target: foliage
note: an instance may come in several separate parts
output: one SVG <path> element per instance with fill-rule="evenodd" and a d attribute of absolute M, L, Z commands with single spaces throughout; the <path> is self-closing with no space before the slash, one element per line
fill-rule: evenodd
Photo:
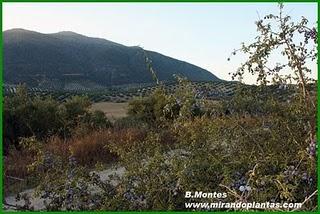
<path fill-rule="evenodd" d="M 42 183 L 38 186 L 38 190 L 35 195 L 45 199 L 45 209 L 49 211 L 62 210 L 95 210 L 100 201 L 106 198 L 108 194 L 112 193 L 111 184 L 102 182 L 98 179 L 97 175 L 93 173 L 89 173 L 85 168 L 77 166 L 76 159 L 71 155 L 66 163 L 55 156 L 50 155 L 50 153 L 46 153 L 38 163 L 37 167 L 41 167 L 41 176 L 50 181 L 50 184 Z M 104 190 L 104 194 L 94 193 L 92 192 L 101 190 Z M 92 189 L 93 184 L 97 189 Z"/>
<path fill-rule="evenodd" d="M 105 199 L 95 203 L 95 209 L 110 210 L 184 210 L 185 191 L 228 192 L 228 198 L 221 201 L 249 201 L 301 202 L 316 191 L 316 175 L 315 154 L 308 147 L 309 132 L 305 122 L 311 117 L 315 117 L 315 112 L 307 112 L 306 107 L 297 99 L 293 99 L 291 103 L 283 103 L 275 108 L 271 108 L 259 115 L 241 112 L 221 117 L 196 116 L 188 120 L 178 119 L 171 121 L 171 126 L 165 126 L 166 133 L 161 134 L 158 129 L 149 129 L 148 133 L 131 129 L 121 129 L 111 133 L 102 135 L 101 141 L 109 141 L 105 148 L 118 156 L 120 163 L 126 169 L 125 176 L 116 178 L 118 183 L 113 184 L 113 188 L 99 192 L 86 192 L 88 198 L 96 197 Z M 304 204 L 303 210 L 312 210 L 316 205 L 316 199 L 312 198 Z M 46 181 L 41 190 L 56 184 L 58 178 L 55 177 Z M 65 201 L 65 196 L 61 195 L 58 201 Z M 172 143 L 168 143 L 170 135 Z M 248 99 L 253 99 L 249 93 Z M 60 182 L 65 181 L 62 176 Z M 196 201 L 196 199 L 187 199 L 191 201 Z M 54 208 L 61 209 L 60 205 Z M 75 148 L 81 148 L 76 144 Z M 80 175 L 79 179 L 85 179 Z M 51 190 L 51 194 L 57 190 Z M 74 210 L 80 209 L 74 206 Z M 90 206 L 84 208 L 90 210 Z M 112 178 L 107 179 L 111 182 Z M 94 156 L 98 154 L 90 154 Z"/>
<path fill-rule="evenodd" d="M 28 96 L 26 88 L 21 86 L 17 91 L 16 95 L 12 97 L 5 99 L 4 108 L 5 116 L 5 123 L 10 123 L 5 125 L 5 127 L 14 126 L 13 129 L 17 129 L 15 134 L 21 136 L 21 137 L 26 136 L 36 135 L 37 137 L 42 138 L 52 133 L 57 132 L 61 124 L 58 118 L 60 113 L 59 107 L 58 103 L 53 100 L 49 97 L 49 98 L 43 100 L 37 97 L 31 100 Z"/>
<path fill-rule="evenodd" d="M 164 90 L 160 88 L 152 92 L 151 96 L 144 98 L 138 98 L 130 102 L 129 105 L 128 112 L 129 116 L 134 116 L 146 122 L 153 123 L 160 119 L 163 115 L 162 109 L 167 102 L 167 97 Z"/>
<path fill-rule="evenodd" d="M 266 78 L 271 76 L 273 80 L 281 83 L 285 83 L 288 81 L 295 80 L 302 88 L 304 94 L 305 87 L 309 79 L 308 79 L 307 74 L 311 72 L 311 69 L 307 67 L 308 60 L 315 60 L 317 56 L 316 46 L 317 42 L 317 29 L 308 26 L 308 20 L 303 16 L 300 21 L 296 23 L 292 21 L 290 16 L 283 14 L 284 5 L 280 2 L 279 7 L 279 15 L 270 14 L 265 16 L 256 22 L 257 30 L 258 34 L 255 40 L 252 44 L 246 45 L 243 43 L 241 48 L 233 52 L 234 56 L 238 50 L 248 55 L 249 55 L 248 60 L 240 66 L 237 72 L 233 74 L 233 77 L 239 77 L 241 78 L 245 71 L 247 71 L 252 74 L 258 74 L 257 82 L 265 84 L 271 81 Z M 274 65 L 270 65 L 270 61 L 269 59 L 273 53 L 278 53 L 279 51 L 284 57 L 285 55 L 286 62 L 281 64 L 278 62 Z M 287 68 L 293 72 L 287 76 L 280 76 L 280 70 L 286 70 Z"/>
<path fill-rule="evenodd" d="M 250 55 L 244 67 L 259 74 L 257 81 L 261 83 L 258 87 L 239 87 L 235 96 L 228 100 L 216 103 L 199 98 L 196 91 L 188 81 L 178 77 L 179 86 L 172 94 L 160 85 L 150 96 L 132 101 L 129 105 L 129 117 L 116 122 L 114 128 L 107 125 L 101 113 L 93 113 L 88 111 L 89 104 L 86 99 L 75 98 L 58 107 L 63 123 L 71 138 L 51 138 L 52 143 L 42 144 L 35 138 L 25 138 L 22 143 L 35 154 L 35 161 L 30 166 L 38 175 L 40 182 L 37 193 L 47 201 L 45 210 L 185 210 L 184 203 L 190 201 L 200 201 L 196 199 L 188 199 L 184 197 L 186 191 L 225 192 L 229 195 L 221 202 L 303 202 L 302 210 L 314 211 L 317 207 L 317 181 L 315 124 L 316 114 L 315 104 L 316 100 L 305 74 L 307 70 L 300 68 L 293 47 L 290 39 L 295 32 L 308 32 L 305 19 L 298 26 L 287 22 L 290 18 L 282 15 L 282 5 L 280 5 L 280 16 L 270 15 L 266 17 L 280 21 L 280 34 L 275 38 L 270 24 L 264 25 L 262 21 L 257 22 L 258 32 L 262 34 L 253 45 L 243 46 L 243 51 Z M 267 76 L 275 77 L 277 71 L 266 71 L 269 52 L 286 43 L 290 43 L 285 52 L 290 62 L 289 66 L 297 76 L 298 85 L 282 83 L 288 96 L 284 98 L 270 92 L 271 87 L 279 88 L 279 84 L 267 86 Z M 125 174 L 108 176 L 103 179 L 91 169 L 83 166 L 109 161 L 108 157 L 115 157 Z M 85 134 L 76 134 L 80 124 L 92 124 L 96 131 L 87 128 Z M 213 197 L 205 202 L 217 201 Z M 21 96 L 21 100 L 28 102 L 26 97 Z M 235 76 L 243 74 L 241 69 Z M 96 124 L 105 128 L 99 130 Z M 64 142 L 67 146 L 59 148 Z M 28 203 L 22 209 L 28 209 Z M 287 211 L 283 209 L 271 211 Z"/>
<path fill-rule="evenodd" d="M 58 135 L 65 137 L 70 137 L 74 129 L 79 126 L 86 127 L 89 129 L 100 129 L 110 127 L 111 124 L 102 112 L 96 111 L 90 113 L 90 109 L 91 104 L 87 97 L 73 96 L 64 103 L 59 103 L 50 97 L 47 97 L 43 99 L 39 97 L 30 98 L 25 87 L 22 86 L 18 88 L 17 92 L 14 96 L 5 98 L 4 109 L 4 115 L 5 119 L 4 121 L 5 133 L 7 133 L 9 139 L 14 137 L 16 142 L 20 140 L 16 137 L 29 137 L 34 136 L 40 139 L 45 139 L 51 136 Z"/>
<path fill-rule="evenodd" d="M 307 150 L 309 133 L 305 126 L 305 122 L 309 115 L 296 115 L 295 111 L 305 107 L 298 102 L 283 106 L 280 112 L 276 109 L 270 109 L 270 114 L 262 116 L 248 116 L 244 117 L 232 116 L 213 119 L 204 117 L 197 117 L 189 121 L 177 121 L 172 124 L 172 131 L 177 143 L 169 147 L 160 143 L 161 137 L 155 132 L 150 132 L 144 140 L 136 143 L 123 155 L 124 150 L 119 150 L 122 162 L 127 169 L 127 173 L 124 179 L 125 184 L 130 187 L 129 191 L 134 194 L 134 198 L 145 198 L 145 203 L 141 203 L 138 209 L 149 210 L 178 210 L 183 209 L 184 195 L 185 191 L 228 192 L 228 200 L 293 202 L 302 201 L 316 190 L 316 176 L 315 155 Z M 312 209 L 316 203 L 315 198 L 304 205 L 304 209 Z M 243 192 L 243 186 L 251 187 L 249 192 Z M 130 209 L 136 209 L 136 205 Z"/>
<path fill-rule="evenodd" d="M 145 121 L 140 119 L 142 118 L 138 117 L 140 116 L 136 116 L 132 115 L 134 116 L 129 116 L 122 118 L 117 119 L 114 123 L 113 125 L 114 129 L 119 130 L 124 129 L 128 129 L 132 127 L 139 127 L 147 130 L 149 128 L 149 124 Z M 133 102 L 135 102 L 134 100 Z M 133 105 L 135 105 L 134 103 Z"/>
<path fill-rule="evenodd" d="M 142 120 L 154 125 L 162 125 L 168 121 L 174 120 L 179 118 L 182 119 L 189 119 L 195 116 L 200 116 L 205 112 L 201 109 L 202 101 L 196 98 L 195 92 L 190 82 L 183 78 L 176 76 L 178 83 L 178 88 L 173 95 L 166 91 L 164 87 L 160 86 L 149 96 L 144 98 L 139 98 L 129 103 L 128 115 L 134 116 Z"/>
<path fill-rule="evenodd" d="M 289 97 L 282 101 L 281 96 L 272 94 L 272 92 L 269 87 L 260 86 L 256 87 L 249 88 L 239 86 L 235 94 L 230 100 L 226 100 L 221 102 L 221 111 L 225 112 L 227 111 L 233 114 L 243 115 L 247 114 L 248 115 L 267 115 L 278 110 L 280 111 L 282 107 L 293 100 Z"/>

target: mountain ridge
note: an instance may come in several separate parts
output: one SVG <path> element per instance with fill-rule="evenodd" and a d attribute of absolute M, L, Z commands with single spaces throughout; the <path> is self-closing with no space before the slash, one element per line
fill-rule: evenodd
<path fill-rule="evenodd" d="M 115 85 L 143 83 L 149 83 L 153 81 L 151 73 L 147 69 L 145 61 L 145 54 L 152 62 L 152 66 L 160 81 L 172 81 L 174 73 L 183 76 L 193 81 L 222 81 L 208 71 L 190 63 L 170 57 L 154 51 L 145 50 L 137 46 L 127 46 L 107 40 L 108 39 L 90 37 L 70 31 L 63 31 L 55 33 L 45 34 L 20 28 L 7 30 L 3 32 L 4 58 L 4 82 L 8 84 L 16 84 L 23 83 L 35 87 L 42 87 L 62 89 L 67 87 L 71 84 L 75 84 L 80 87 L 97 88 L 107 87 Z"/>

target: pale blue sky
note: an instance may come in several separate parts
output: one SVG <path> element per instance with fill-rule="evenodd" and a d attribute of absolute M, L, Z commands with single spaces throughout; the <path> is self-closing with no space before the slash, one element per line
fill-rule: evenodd
<path fill-rule="evenodd" d="M 139 45 L 148 50 L 153 50 L 172 57 L 189 62 L 209 70 L 220 78 L 227 80 L 231 79 L 228 73 L 236 70 L 244 58 L 234 56 L 230 62 L 226 61 L 232 50 L 240 47 L 240 42 L 251 42 L 256 35 L 254 22 L 258 19 L 258 16 L 262 17 L 267 14 L 277 12 L 277 3 L 271 3 L 153 3 L 26 3 L 3 3 L 3 30 L 14 28 L 23 28 L 44 33 L 52 33 L 60 31 L 72 31 L 89 36 L 103 38 L 129 46 Z M 292 3 L 285 5 L 285 11 L 294 17 L 304 16 L 310 20 L 310 24 L 315 24 L 317 20 L 317 3 Z M 255 83 L 254 78 L 250 76 L 245 76 L 245 83 Z M 312 76 L 316 78 L 316 64 L 311 65 L 314 70 Z"/>

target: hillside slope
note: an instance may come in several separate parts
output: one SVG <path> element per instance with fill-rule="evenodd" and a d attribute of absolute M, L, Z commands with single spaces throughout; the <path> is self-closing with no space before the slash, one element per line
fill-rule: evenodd
<path fill-rule="evenodd" d="M 179 74 L 193 81 L 220 81 L 217 77 L 208 71 L 194 65 L 151 51 L 145 51 L 139 47 L 130 47 L 115 43 L 104 39 L 88 37 L 68 31 L 51 34 L 44 34 L 32 31 L 21 29 L 11 29 L 3 32 L 4 52 L 4 83 L 11 84 L 27 83 L 27 85 L 34 87 L 40 87 L 54 89 L 70 89 L 80 87 L 96 89 L 116 85 L 142 83 L 148 83 L 153 81 L 151 73 L 148 71 L 145 61 L 145 54 L 151 59 L 153 68 L 156 72 L 159 80 L 172 80 L 174 74 Z"/>

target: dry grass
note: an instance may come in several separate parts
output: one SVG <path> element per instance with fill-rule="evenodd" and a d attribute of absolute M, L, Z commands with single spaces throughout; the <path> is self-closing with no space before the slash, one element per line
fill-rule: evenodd
<path fill-rule="evenodd" d="M 20 178 L 22 179 L 29 175 L 29 173 L 27 169 L 27 166 L 33 162 L 35 154 L 29 151 L 25 150 L 22 149 L 21 151 L 14 149 L 12 149 L 7 157 L 4 157 L 4 166 L 5 174 L 6 176 L 10 176 Z"/>
<path fill-rule="evenodd" d="M 34 160 L 35 154 L 29 151 L 25 150 L 20 150 L 20 151 L 13 148 L 12 148 L 8 156 L 4 158 L 4 194 L 7 195 L 11 194 L 15 194 L 19 192 L 29 186 L 33 184 L 31 180 L 27 178 L 32 174 L 28 171 L 28 165 L 31 164 Z"/>
<path fill-rule="evenodd" d="M 47 151 L 62 158 L 66 162 L 71 154 L 75 156 L 78 163 L 83 166 L 93 169 L 97 165 L 108 165 L 113 163 L 118 159 L 118 155 L 110 151 L 108 145 L 112 144 L 120 147 L 124 150 L 129 149 L 132 142 L 133 142 L 145 139 L 146 132 L 136 128 L 117 130 L 111 128 L 100 131 L 94 131 L 82 136 L 75 136 L 67 140 L 64 140 L 58 137 L 53 137 L 47 140 L 43 147 L 44 151 Z M 11 195 L 22 191 L 35 185 L 37 181 L 35 175 L 28 171 L 28 166 L 36 159 L 36 153 L 26 149 L 22 149 L 19 151 L 15 149 L 11 149 L 8 156 L 4 160 L 4 168 L 5 176 L 4 180 L 5 184 L 5 190 L 4 188 L 5 195 Z"/>
<path fill-rule="evenodd" d="M 62 157 L 66 159 L 70 156 L 70 142 L 62 139 L 58 137 L 54 136 L 55 137 L 50 138 L 44 147 L 45 151 L 47 151 L 55 155 Z"/>
<path fill-rule="evenodd" d="M 102 102 L 98 103 L 94 103 L 92 106 L 92 110 L 99 110 L 105 113 L 109 120 L 110 119 L 112 121 L 127 116 L 127 113 L 128 103 L 119 103 L 105 102 Z"/>
<path fill-rule="evenodd" d="M 112 144 L 116 144 L 119 146 L 126 146 L 134 141 L 139 140 L 144 138 L 145 133 L 138 129 L 132 129 L 116 130 L 111 128 L 99 131 L 94 131 L 82 136 L 75 136 L 72 138 L 67 140 L 63 140 L 57 137 L 51 138 L 45 147 L 45 151 L 49 151 L 53 154 L 61 157 L 66 160 L 67 160 L 71 153 L 80 165 L 92 168 L 97 164 L 109 164 L 117 160 L 118 156 L 110 151 L 108 145 Z"/>
<path fill-rule="evenodd" d="M 95 164 L 100 163 L 107 164 L 116 160 L 117 156 L 109 151 L 106 146 L 109 142 L 112 132 L 109 130 L 98 132 L 93 132 L 88 135 L 78 138 L 71 139 L 69 143 L 69 147 L 71 152 L 76 158 L 79 164 L 86 166 L 91 166 L 92 168 Z"/>

